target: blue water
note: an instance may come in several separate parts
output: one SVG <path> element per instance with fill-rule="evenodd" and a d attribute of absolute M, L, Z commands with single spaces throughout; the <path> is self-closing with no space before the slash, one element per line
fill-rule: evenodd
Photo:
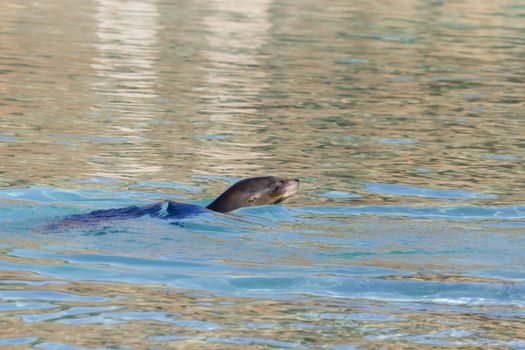
<path fill-rule="evenodd" d="M 482 198 L 484 194 L 464 191 L 438 190 L 366 182 L 361 184 L 360 193 L 439 198 L 445 202 L 437 206 L 396 205 L 353 205 L 351 201 L 359 197 L 330 192 L 312 195 L 349 200 L 347 205 L 302 206 L 292 199 L 290 204 L 244 208 L 232 214 L 209 213 L 175 221 L 144 218 L 113 222 L 89 227 L 65 227 L 49 231 L 46 225 L 68 215 L 96 209 L 146 203 L 170 197 L 161 193 L 142 192 L 137 189 L 167 188 L 182 192 L 186 200 L 203 191 L 199 187 L 186 184 L 151 182 L 136 183 L 133 191 L 112 191 L 113 180 L 98 178 L 76 181 L 86 187 L 68 190 L 42 186 L 11 188 L 0 190 L 1 249 L 0 272 L 19 274 L 23 272 L 38 277 L 7 279 L 0 284 L 0 313 L 20 313 L 17 319 L 28 325 L 48 322 L 71 327 L 85 325 L 130 325 L 147 320 L 160 325 L 161 334 L 146 332 L 144 341 L 158 343 L 189 341 L 222 344 L 262 345 L 278 348 L 310 348 L 301 341 L 285 341 L 276 333 L 280 328 L 271 317 L 244 325 L 246 336 L 219 336 L 217 332 L 230 327 L 218 319 L 180 318 L 185 312 L 155 311 L 155 301 L 139 307 L 124 301 L 131 298 L 96 290 L 105 283 L 124 286 L 160 286 L 203 298 L 201 308 L 234 307 L 243 299 L 258 300 L 271 310 L 275 302 L 308 304 L 326 300 L 338 309 L 327 306 L 306 309 L 286 327 L 314 333 L 333 329 L 333 323 L 349 323 L 370 342 L 393 337 L 410 343 L 435 345 L 496 343 L 518 350 L 522 343 L 479 338 L 476 327 L 461 319 L 454 321 L 464 329 L 446 328 L 437 333 L 420 333 L 416 316 L 438 311 L 446 318 L 457 318 L 466 313 L 511 322 L 525 317 L 525 274 L 523 248 L 525 241 L 525 207 L 517 205 L 469 205 L 468 200 Z M 31 336 L 3 339 L 1 344 L 32 344 L 35 348 L 77 349 L 68 343 L 48 342 Z M 356 335 L 344 333 L 337 336 L 340 341 L 347 337 L 349 343 L 326 343 L 329 349 L 353 349 Z M 404 324 L 409 334 L 397 334 L 395 329 Z M 267 337 L 254 336 L 261 329 L 271 330 Z M 110 189 L 90 188 L 90 184 L 106 184 Z M 186 330 L 181 334 L 170 334 L 170 329 Z M 210 200 L 203 199 L 192 203 L 204 205 Z M 458 340 L 465 337 L 471 340 L 464 342 Z M 377 326 L 367 331 L 371 323 Z"/>
<path fill-rule="evenodd" d="M 0 220 L 3 232 L 4 254 L 20 259 L 0 262 L 1 270 L 21 270 L 68 281 L 108 281 L 128 283 L 159 284 L 243 297 L 294 298 L 298 295 L 308 295 L 400 301 L 525 306 L 525 273 L 514 268 L 524 263 L 522 249 L 525 237 L 514 232 L 525 226 L 525 206 L 502 206 L 446 205 L 427 207 L 385 205 L 351 206 L 290 206 L 284 205 L 244 208 L 233 214 L 208 213 L 195 217 L 167 222 L 150 218 L 105 223 L 91 227 L 65 227 L 55 232 L 47 232 L 46 224 L 70 214 L 84 212 L 94 209 L 149 203 L 148 196 L 160 199 L 170 196 L 138 191 L 115 191 L 92 189 L 64 190 L 47 187 L 32 187 L 0 190 L 0 199 L 13 201 L 0 206 Z M 413 187 L 365 183 L 365 191 L 414 196 L 457 198 L 478 198 L 482 195 L 465 191 L 413 189 Z M 502 283 L 443 283 L 431 281 L 393 280 L 386 276 L 411 276 L 422 266 L 432 266 L 422 270 L 438 274 L 456 273 L 464 276 L 500 279 Z M 40 242 L 38 248 L 17 248 L 19 240 Z M 197 193 L 197 188 L 174 184 L 160 185 Z M 393 261 L 405 263 L 405 268 L 394 267 Z"/>

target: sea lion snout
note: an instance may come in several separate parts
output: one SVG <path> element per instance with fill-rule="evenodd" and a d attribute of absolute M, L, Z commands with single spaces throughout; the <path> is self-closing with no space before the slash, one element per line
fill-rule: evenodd
<path fill-rule="evenodd" d="M 283 179 L 283 183 L 284 187 L 283 190 L 287 190 L 283 192 L 288 192 L 293 191 L 294 193 L 298 190 L 300 182 L 298 179 Z"/>
<path fill-rule="evenodd" d="M 300 181 L 297 179 L 281 179 L 282 185 L 283 186 L 279 186 L 274 197 L 274 201 L 267 204 L 275 204 L 279 203 L 292 196 L 296 193 L 299 187 Z"/>

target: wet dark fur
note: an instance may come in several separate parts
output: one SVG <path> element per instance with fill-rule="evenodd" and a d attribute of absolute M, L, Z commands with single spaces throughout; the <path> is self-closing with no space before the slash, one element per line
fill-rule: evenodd
<path fill-rule="evenodd" d="M 144 206 L 132 206 L 121 208 L 93 211 L 88 213 L 71 215 L 53 224 L 53 227 L 59 228 L 60 227 L 75 226 L 79 224 L 93 224 L 105 221 L 115 220 L 132 219 L 148 215 L 153 218 L 164 219 L 178 219 L 195 215 L 211 211 L 222 212 L 229 212 L 244 207 L 274 204 L 279 203 L 291 196 L 297 191 L 299 184 L 299 180 L 294 179 L 290 180 L 282 178 L 270 176 L 264 177 L 255 177 L 242 180 L 233 185 L 213 201 L 210 205 L 205 208 L 196 205 L 180 203 L 170 201 L 160 202 Z"/>

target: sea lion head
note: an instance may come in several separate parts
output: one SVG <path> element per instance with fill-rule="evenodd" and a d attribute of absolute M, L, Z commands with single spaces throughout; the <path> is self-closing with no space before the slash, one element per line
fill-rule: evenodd
<path fill-rule="evenodd" d="M 288 179 L 271 176 L 255 177 L 241 180 L 233 185 L 229 188 L 210 204 L 207 208 L 219 212 L 229 212 L 243 207 L 267 205 L 279 203 L 295 194 L 299 186 L 299 180 L 295 179 Z"/>

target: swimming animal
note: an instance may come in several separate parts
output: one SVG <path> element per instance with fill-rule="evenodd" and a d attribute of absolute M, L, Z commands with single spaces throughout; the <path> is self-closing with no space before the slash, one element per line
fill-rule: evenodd
<path fill-rule="evenodd" d="M 210 211 L 225 213 L 244 207 L 267 205 L 280 203 L 295 194 L 299 187 L 299 180 L 270 176 L 242 179 L 230 187 L 205 208 L 197 205 L 180 203 L 169 201 L 159 202 L 143 206 L 132 206 L 121 208 L 92 211 L 88 213 L 71 215 L 53 225 L 54 227 L 84 224 L 94 224 L 104 221 L 130 219 L 141 217 L 147 215 L 154 218 L 163 219 L 179 219 Z"/>

